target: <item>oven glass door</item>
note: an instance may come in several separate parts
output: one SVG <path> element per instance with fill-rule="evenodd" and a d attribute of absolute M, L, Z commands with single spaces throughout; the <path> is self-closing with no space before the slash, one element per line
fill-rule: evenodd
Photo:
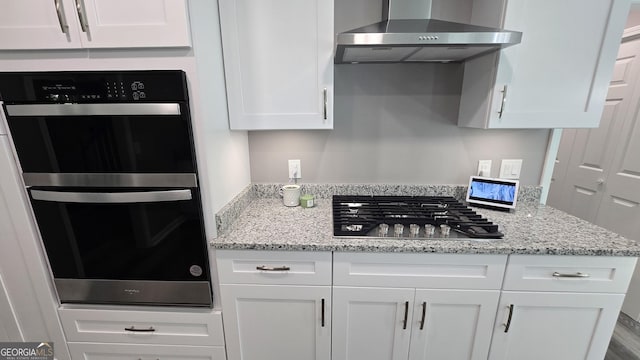
<path fill-rule="evenodd" d="M 196 173 L 196 168 L 188 112 L 186 104 L 83 104 L 7 105 L 8 123 L 22 168 L 24 173 Z"/>
<path fill-rule="evenodd" d="M 183 189 L 170 189 L 156 188 L 144 190 L 139 189 L 51 188 L 31 187 L 29 191 L 32 205 L 55 278 L 130 280 L 198 281 L 207 281 L 209 277 L 205 237 L 200 215 L 200 199 L 197 188 Z"/>

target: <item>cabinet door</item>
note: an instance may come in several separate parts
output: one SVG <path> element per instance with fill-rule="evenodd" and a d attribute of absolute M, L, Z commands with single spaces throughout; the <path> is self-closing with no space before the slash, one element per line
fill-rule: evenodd
<path fill-rule="evenodd" d="M 83 46 L 89 48 L 140 47 L 153 47 L 190 46 L 190 35 L 186 4 L 185 0 L 78 0 L 82 6 L 79 17 L 82 33 L 81 37 Z"/>
<path fill-rule="evenodd" d="M 495 128 L 523 128 L 598 127 L 629 6 L 629 0 L 606 0 L 598 1 L 568 0 L 559 2 L 552 0 L 506 0 L 504 22 L 498 25 L 510 30 L 522 31 L 522 43 L 507 48 L 496 54 L 481 57 L 466 64 L 461 103 L 459 125 L 465 126 Z M 503 1 L 481 0 L 497 5 Z M 482 19 L 475 18 L 473 22 L 482 23 Z"/>
<path fill-rule="evenodd" d="M 573 360 L 601 360 L 605 356 L 609 341 L 613 332 L 619 311 L 624 298 L 624 294 L 549 293 L 533 292 L 516 292 L 504 291 L 502 295 L 496 320 L 490 354 L 492 360 L 506 360 L 510 359 L 527 360 L 552 359 Z M 510 325 L 508 320 L 511 316 Z"/>
<path fill-rule="evenodd" d="M 334 327 L 333 333 L 332 360 L 358 360 L 362 359 L 373 360 L 406 360 L 408 356 L 413 308 L 414 289 L 380 288 L 345 287 L 334 287 L 333 300 L 334 315 L 333 319 Z"/>
<path fill-rule="evenodd" d="M 268 129 L 331 129 L 333 125 L 333 52 L 334 36 L 332 0 L 220 0 L 219 5 L 230 122 L 231 129 L 263 130 Z"/>
<path fill-rule="evenodd" d="M 417 289 L 415 299 L 409 360 L 416 360 L 465 359 L 472 360 L 487 359 L 500 291 L 496 290 L 481 291 L 477 290 L 425 290 Z"/>
<path fill-rule="evenodd" d="M 221 294 L 223 310 L 225 336 L 229 360 L 280 360 L 285 359 L 308 360 L 331 360 L 331 286 L 283 286 L 261 285 L 221 285 Z"/>
<path fill-rule="evenodd" d="M 0 50 L 29 49 L 81 48 L 81 44 L 78 31 L 76 16 L 74 12 L 73 2 L 67 2 L 68 0 L 49 1 L 33 0 L 0 0 Z"/>

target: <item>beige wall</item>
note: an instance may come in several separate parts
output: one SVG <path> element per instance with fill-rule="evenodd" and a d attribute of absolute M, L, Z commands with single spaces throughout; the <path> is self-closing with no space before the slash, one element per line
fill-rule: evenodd
<path fill-rule="evenodd" d="M 466 183 L 477 167 L 477 161 L 481 159 L 493 159 L 493 175 L 497 175 L 501 158 L 524 158 L 521 180 L 525 184 L 538 184 L 547 144 L 548 130 L 486 130 L 459 128 L 456 123 L 462 72 L 462 66 L 454 64 L 393 64 L 369 65 L 338 65 L 335 70 L 335 90 L 334 131 L 283 131 L 249 132 L 249 147 L 251 163 L 251 177 L 253 182 L 287 182 L 287 159 L 302 159 L 302 182 L 317 183 L 359 182 L 376 183 Z"/>

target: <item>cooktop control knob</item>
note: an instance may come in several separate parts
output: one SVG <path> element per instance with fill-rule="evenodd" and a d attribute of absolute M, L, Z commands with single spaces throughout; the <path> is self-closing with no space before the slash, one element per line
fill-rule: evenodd
<path fill-rule="evenodd" d="M 389 225 L 384 223 L 380 223 L 378 227 L 378 233 L 380 237 L 387 237 L 388 235 Z"/>
<path fill-rule="evenodd" d="M 394 234 L 396 237 L 400 237 L 403 235 L 404 229 L 404 225 L 402 224 L 395 224 L 394 227 Z"/>

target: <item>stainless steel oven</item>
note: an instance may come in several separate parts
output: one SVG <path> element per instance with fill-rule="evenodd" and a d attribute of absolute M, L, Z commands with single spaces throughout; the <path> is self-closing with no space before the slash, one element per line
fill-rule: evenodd
<path fill-rule="evenodd" d="M 74 72 L 0 73 L 0 94 L 4 102 L 8 125 L 61 302 L 202 306 L 212 306 L 212 296 L 198 176 L 190 118 L 185 74 L 180 71 L 125 71 L 121 72 Z"/>

